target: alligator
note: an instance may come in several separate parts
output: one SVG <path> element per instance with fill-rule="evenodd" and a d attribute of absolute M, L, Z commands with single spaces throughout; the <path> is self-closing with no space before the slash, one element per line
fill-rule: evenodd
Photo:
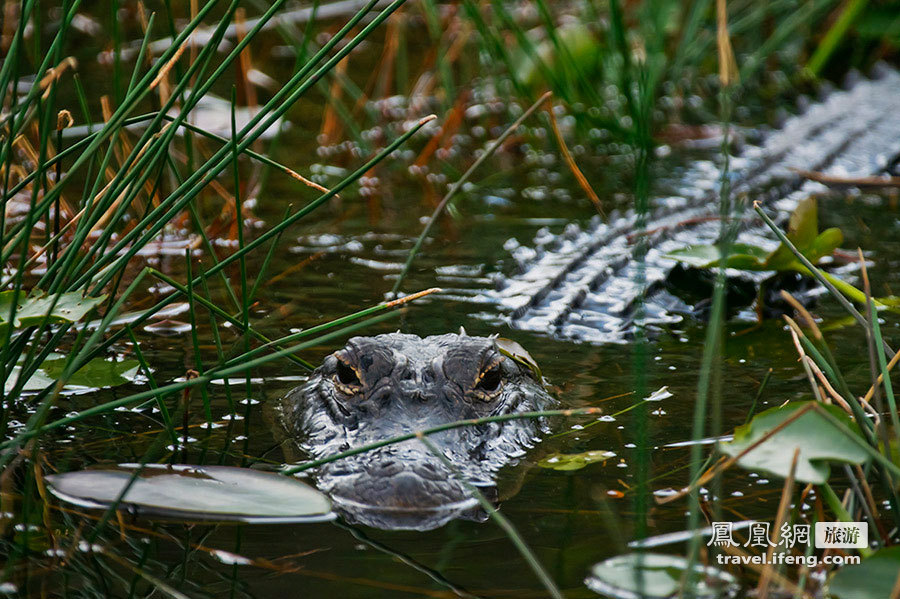
<path fill-rule="evenodd" d="M 556 400 L 545 390 L 540 374 L 519 359 L 501 351 L 496 338 L 469 336 L 463 332 L 427 337 L 398 333 L 352 338 L 344 348 L 328 356 L 304 384 L 289 392 L 281 402 L 281 421 L 290 439 L 313 460 L 412 432 L 460 420 L 541 410 L 552 406 Z M 496 473 L 502 467 L 515 465 L 539 439 L 547 424 L 541 419 L 517 419 L 449 429 L 428 437 L 449 462 L 450 467 L 416 438 L 324 464 L 315 471 L 317 487 L 330 496 L 337 510 L 347 521 L 387 529 L 433 529 L 455 518 L 483 519 L 485 514 L 467 485 L 476 486 L 489 500 L 497 500 Z"/>
<path fill-rule="evenodd" d="M 654 209 L 643 225 L 636 213 L 613 214 L 606 222 L 596 217 L 585 229 L 571 223 L 561 236 L 540 231 L 532 248 L 509 242 L 519 272 L 496 278 L 496 288 L 456 297 L 498 305 L 512 327 L 593 343 L 626 342 L 638 323 L 647 331 L 680 321 L 694 309 L 672 292 L 677 265 L 665 255 L 691 244 L 716 243 L 722 230 L 719 218 L 721 168 L 711 161 L 698 161 L 689 170 L 678 193 L 654 200 Z M 554 401 L 530 369 L 503 355 L 494 339 L 453 334 L 424 338 L 398 333 L 350 340 L 346 347 L 327 358 L 306 383 L 286 395 L 282 407 L 283 423 L 290 437 L 313 459 L 447 422 L 482 416 L 544 409 Z M 730 157 L 730 202 L 742 211 L 738 241 L 764 247 L 777 245 L 767 229 L 745 207 L 757 200 L 777 220 L 784 223 L 802 198 L 828 191 L 824 185 L 801 175 L 810 171 L 845 180 L 878 176 L 893 168 L 900 153 L 900 73 L 883 67 L 877 78 L 858 82 L 848 90 L 836 91 L 764 138 L 762 143 L 745 147 L 739 156 Z M 325 464 L 317 471 L 317 482 L 348 520 L 382 528 L 431 529 L 458 517 L 483 518 L 465 483 L 471 483 L 496 500 L 496 471 L 519 461 L 547 424 L 541 421 L 516 420 L 444 431 L 432 438 L 454 467 L 449 468 L 415 439 Z M 635 260 L 634 241 L 641 235 L 647 242 L 643 260 Z"/>
<path fill-rule="evenodd" d="M 469 300 L 493 304 L 511 327 L 574 340 L 596 343 L 628 342 L 640 317 L 645 332 L 661 331 L 695 311 L 673 289 L 673 276 L 682 270 L 665 254 L 689 245 L 716 243 L 721 233 L 719 218 L 721 166 L 711 161 L 697 161 L 681 178 L 676 194 L 656 199 L 643 228 L 636 213 L 614 214 L 605 222 L 597 216 L 584 228 L 571 222 L 560 236 L 546 229 L 539 231 L 531 247 L 509 240 L 516 273 L 495 275 L 495 288 L 467 294 Z M 857 81 L 847 90 L 833 90 L 820 102 L 809 105 L 803 113 L 787 120 L 781 129 L 766 135 L 761 144 L 746 146 L 737 157 L 730 157 L 730 200 L 737 214 L 743 213 L 738 241 L 771 248 L 778 244 L 748 205 L 757 200 L 777 222 L 784 223 L 802 198 L 828 191 L 823 184 L 802 176 L 810 170 L 837 179 L 872 177 L 886 173 L 900 154 L 900 73 L 887 67 L 880 67 L 875 79 Z M 640 235 L 647 239 L 645 260 L 635 260 L 635 241 Z"/>

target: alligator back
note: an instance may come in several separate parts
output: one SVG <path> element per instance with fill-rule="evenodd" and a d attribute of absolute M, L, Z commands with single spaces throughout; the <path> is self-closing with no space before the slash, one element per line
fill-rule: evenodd
<path fill-rule="evenodd" d="M 651 326 L 680 321 L 679 311 L 690 309 L 664 290 L 663 283 L 676 264 L 663 255 L 688 245 L 714 243 L 720 234 L 719 211 L 719 166 L 705 160 L 694 164 L 683 179 L 688 183 L 674 196 L 656 199 L 643 231 L 637 231 L 638 217 L 633 213 L 611 216 L 607 223 L 596 217 L 584 230 L 572 223 L 561 236 L 538 233 L 533 248 L 520 247 L 512 251 L 518 265 L 518 273 L 498 279 L 496 289 L 480 297 L 498 305 L 512 327 L 597 343 L 627 341 L 633 328 L 636 302 L 645 289 L 644 324 Z M 767 136 L 761 145 L 748 147 L 730 161 L 731 199 L 737 213 L 757 199 L 779 220 L 785 220 L 803 197 L 826 190 L 822 184 L 801 178 L 797 171 L 816 171 L 840 177 L 866 177 L 883 173 L 900 153 L 900 73 L 884 68 L 877 79 L 861 81 L 848 90 L 833 92 L 825 101 L 812 105 L 804 114 L 790 118 L 783 128 Z M 770 233 L 747 210 L 738 241 L 769 247 L 776 245 Z M 640 233 L 647 237 L 647 254 L 642 264 L 634 259 L 635 241 Z"/>

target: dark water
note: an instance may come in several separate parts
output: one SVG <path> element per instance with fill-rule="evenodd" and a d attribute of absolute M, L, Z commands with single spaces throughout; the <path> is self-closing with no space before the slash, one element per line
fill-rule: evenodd
<path fill-rule="evenodd" d="M 161 525 L 138 521 L 122 537 L 108 532 L 98 543 L 117 559 L 77 552 L 61 566 L 36 557 L 24 586 L 35 595 L 43 585 L 60 593 L 128 596 L 132 582 L 143 597 L 151 587 L 134 568 L 191 596 L 234 597 L 446 597 L 461 589 L 482 597 L 543 597 L 546 593 L 504 533 L 491 522 L 456 521 L 431 532 L 394 532 L 329 524 L 258 526 Z M 416 303 L 396 319 L 365 331 L 369 334 L 399 330 L 425 336 L 465 328 L 472 335 L 502 334 L 526 346 L 556 388 L 563 406 L 602 406 L 609 416 L 634 405 L 637 382 L 650 391 L 666 385 L 673 396 L 650 405 L 651 493 L 663 494 L 686 484 L 691 421 L 705 330 L 703 322 L 685 321 L 646 345 L 646 367 L 635 371 L 635 347 L 629 344 L 588 345 L 510 330 L 490 307 L 465 300 L 465 294 L 490 285 L 489 274 L 509 268 L 510 258 L 503 244 L 512 237 L 526 245 L 542 226 L 559 233 L 567 223 L 588 221 L 593 210 L 560 160 L 527 160 L 527 147 L 500 154 L 476 177 L 480 187 L 459 197 L 451 218 L 442 218 L 403 287 L 408 292 L 439 285 L 447 292 Z M 357 186 L 286 233 L 266 276 L 286 275 L 263 287 L 251 314 L 261 332 L 277 337 L 383 301 L 434 200 L 446 187 L 411 172 L 401 162 L 382 173 L 374 195 L 361 195 Z M 594 596 L 582 583 L 591 564 L 621 552 L 633 533 L 635 485 L 632 412 L 611 419 L 555 421 L 554 432 L 518 468 L 502 473 L 503 484 L 520 490 L 502 503 L 503 510 L 569 598 Z M 257 369 L 248 396 L 243 381 L 233 381 L 231 397 L 241 418 L 230 419 L 229 398 L 221 384 L 206 387 L 213 419 L 225 426 L 207 432 L 200 391 L 193 393 L 188 421 L 194 426 L 187 458 L 190 463 L 281 464 L 285 459 L 265 409 L 295 385 L 304 372 L 286 360 Z M 722 428 L 727 432 L 743 422 L 766 371 L 774 370 L 760 408 L 810 396 L 790 338 L 779 322 L 730 321 L 722 368 Z M 820 200 L 821 226 L 841 226 L 847 248 L 863 247 L 874 261 L 871 274 L 876 295 L 900 292 L 900 217 L 896 197 L 837 194 Z M 53 469 L 64 471 L 97 463 L 136 461 L 148 449 L 160 424 L 146 414 L 117 411 L 44 438 L 42 452 Z M 868 363 L 864 335 L 827 298 L 815 308 L 852 389 L 862 395 L 868 387 Z M 720 504 L 727 520 L 774 519 L 781 483 L 735 470 L 728 478 Z M 168 381 L 197 366 L 190 334 L 161 337 L 144 331 L 142 349 L 159 382 Z M 274 172 L 253 209 L 263 229 L 277 222 L 288 203 L 301 204 L 316 196 Z M 579 159 L 608 208 L 630 202 L 627 174 L 587 154 Z M 298 117 L 274 156 L 299 170 L 317 161 L 313 136 Z M 547 452 L 575 452 L 609 449 L 616 457 L 571 473 L 544 469 L 534 465 Z M 648 524 L 651 536 L 684 529 L 685 502 L 652 507 Z M 128 388 L 68 398 L 51 418 L 133 392 Z M 198 334 L 204 358 L 214 363 L 215 351 L 208 321 L 202 311 Z M 48 519 L 67 523 L 68 539 L 92 521 L 51 509 Z M 654 168 L 654 181 L 663 179 L 690 158 L 678 151 Z M 159 256 L 161 267 L 183 280 L 183 256 Z M 35 530 L 31 545 L 38 555 L 55 545 L 43 531 Z M 885 337 L 893 344 L 900 342 L 897 318 L 885 315 Z M 315 364 L 340 343 L 306 350 L 302 355 Z M 222 562 L 216 549 L 254 560 L 245 566 Z M 222 329 L 224 346 L 240 351 L 244 345 L 230 330 Z M 181 450 L 159 453 L 157 461 L 182 461 Z M 264 253 L 258 251 L 248 263 L 248 272 L 258 273 Z M 224 291 L 213 281 L 213 296 L 224 305 Z M 30 518 L 39 528 L 43 518 L 38 510 Z M 235 284 L 237 270 L 227 272 Z"/>
<path fill-rule="evenodd" d="M 146 570 L 189 594 L 252 596 L 368 597 L 447 596 L 451 584 L 481 596 L 543 596 L 543 589 L 501 530 L 491 523 L 457 521 L 431 532 L 392 532 L 361 528 L 355 531 L 332 524 L 260 526 L 153 526 L 164 537 L 150 541 Z M 504 511 L 570 598 L 592 596 L 581 582 L 591 564 L 622 551 L 633 527 L 632 421 L 630 413 L 593 423 L 584 420 L 556 421 L 555 433 L 529 456 L 527 467 L 504 473 L 508 485 L 522 484 L 520 491 L 501 505 Z M 648 368 L 639 374 L 632 367 L 634 348 L 629 345 L 590 346 L 518 332 L 473 313 L 472 303 L 439 297 L 417 303 L 401 317 L 367 333 L 401 330 L 424 335 L 465 327 L 470 334 L 500 333 L 522 343 L 542 366 L 566 406 L 602 405 L 609 415 L 631 406 L 637 376 L 652 390 L 667 385 L 673 396 L 650 406 L 652 492 L 682 487 L 687 480 L 688 446 L 666 447 L 688 441 L 704 331 L 703 322 L 686 322 L 648 345 Z M 362 251 L 329 253 L 265 289 L 253 313 L 273 336 L 336 317 L 382 300 L 393 281 L 359 260 L 396 263 L 399 256 L 385 249 L 409 247 L 410 233 L 420 229 L 415 212 L 428 209 L 416 201 L 411 183 L 406 212 L 370 224 L 365 214 L 324 213 L 292 235 L 340 235 L 342 240 L 362 240 Z M 545 222 L 525 215 L 551 212 L 555 223 L 586 217 L 583 206 L 553 202 L 536 203 L 521 200 L 520 178 L 511 172 L 502 189 L 514 189 L 514 201 L 501 209 L 485 206 L 490 186 L 463 200 L 457 222 L 444 221 L 421 257 L 406 288 L 412 290 L 440 283 L 446 266 L 469 266 L 492 270 L 503 256 L 502 245 L 512 234 L 526 240 Z M 772 367 L 773 377 L 763 396 L 762 407 L 808 397 L 808 388 L 787 333 L 773 320 L 758 328 L 743 322 L 730 323 L 723 368 L 723 430 L 742 423 L 765 372 Z M 248 418 L 211 432 L 194 428 L 188 461 L 211 463 L 281 463 L 284 459 L 263 410 L 293 386 L 303 371 L 285 360 L 255 371 L 251 397 L 262 402 L 249 407 Z M 875 289 L 897 289 L 900 254 L 900 218 L 886 197 L 871 205 L 868 199 L 835 197 L 822 202 L 823 221 L 845 228 L 848 247 L 862 246 L 872 253 Z M 80 424 L 66 434 L 66 444 L 44 443 L 50 464 L 62 471 L 94 462 L 139 460 L 151 437 L 142 433 L 159 429 L 145 416 L 119 412 Z M 721 506 L 728 519 L 774 519 L 781 484 L 735 471 L 728 478 Z M 828 335 L 854 390 L 865 392 L 868 368 L 862 334 L 827 300 L 816 310 L 833 329 Z M 167 381 L 194 366 L 192 344 L 187 334 L 169 338 L 150 338 L 143 348 L 160 381 Z M 572 473 L 534 468 L 532 464 L 549 451 L 580 452 L 589 450 L 612 450 L 618 456 Z M 651 535 L 683 529 L 684 502 L 654 507 L 649 518 Z M 110 536 L 105 548 L 134 563 L 141 560 L 143 533 L 133 532 L 129 543 Z M 226 566 L 196 545 L 272 562 L 274 570 L 256 565 Z M 222 385 L 207 387 L 214 421 L 231 412 Z M 289 198 L 271 191 L 262 199 L 258 215 L 268 223 Z M 307 253 L 279 252 L 271 272 L 278 273 L 300 262 Z M 74 398 L 66 411 L 109 398 L 99 394 Z M 195 391 L 190 419 L 195 425 L 204 422 L 199 395 Z M 312 363 L 338 347 L 337 343 L 303 353 Z M 886 337 L 897 340 L 896 319 L 887 316 Z M 200 344 L 211 345 L 209 327 L 199 326 Z M 245 399 L 243 384 L 231 387 L 235 403 Z M 362 201 L 349 194 L 344 198 L 346 207 Z M 226 347 L 237 342 L 225 332 Z M 384 238 L 370 242 L 373 231 Z M 301 245 L 291 238 L 284 247 Z"/>

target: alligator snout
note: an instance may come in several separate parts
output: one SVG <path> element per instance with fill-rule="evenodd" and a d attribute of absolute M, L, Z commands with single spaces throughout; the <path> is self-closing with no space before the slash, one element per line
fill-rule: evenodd
<path fill-rule="evenodd" d="M 337 502 L 351 502 L 358 505 L 391 510 L 427 510 L 452 507 L 462 503 L 470 503 L 471 498 L 466 488 L 450 470 L 435 456 L 426 451 L 405 448 L 401 451 L 374 452 L 369 456 L 354 460 L 356 474 L 334 480 L 329 492 Z"/>

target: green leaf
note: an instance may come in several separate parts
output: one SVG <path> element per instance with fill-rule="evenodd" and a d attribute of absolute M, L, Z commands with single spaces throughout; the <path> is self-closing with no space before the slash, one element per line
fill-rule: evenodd
<path fill-rule="evenodd" d="M 798 247 L 802 254 L 814 264 L 824 257 L 832 254 L 834 250 L 838 248 L 843 241 L 842 232 L 836 228 L 829 228 L 817 236 L 809 246 L 802 248 Z M 766 269 L 779 271 L 794 270 L 802 272 L 807 272 L 788 245 L 782 244 L 765 260 Z"/>
<path fill-rule="evenodd" d="M 717 267 L 723 264 L 727 267 L 747 271 L 792 271 L 806 272 L 788 245 L 782 243 L 771 253 L 758 246 L 741 243 L 731 244 L 729 253 L 724 262 L 720 261 L 720 245 L 693 245 L 672 252 L 663 256 L 697 268 L 705 269 Z M 817 213 L 817 206 L 815 198 L 807 198 L 800 202 L 790 219 L 788 238 L 804 256 L 814 263 L 831 254 L 843 241 L 843 235 L 839 229 L 833 227 L 818 234 Z"/>
<path fill-rule="evenodd" d="M 129 359 L 119 361 L 102 358 L 93 358 L 71 376 L 63 389 L 71 391 L 78 390 L 97 389 L 117 386 L 132 382 L 139 371 L 140 364 L 135 360 Z M 56 353 L 51 353 L 23 386 L 23 391 L 30 392 L 41 390 L 54 383 L 61 377 L 66 363 L 66 357 Z M 16 383 L 21 369 L 21 365 L 15 365 L 11 376 L 6 379 L 6 390 L 10 391 Z"/>
<path fill-rule="evenodd" d="M 789 475 L 795 448 L 801 448 L 795 477 L 798 481 L 819 484 L 827 482 L 830 472 L 829 462 L 863 464 L 869 457 L 862 447 L 865 442 L 861 436 L 857 425 L 839 407 L 821 404 L 820 408 L 828 411 L 856 434 L 853 438 L 848 436 L 815 410 L 807 412 L 739 459 L 738 464 L 749 470 L 766 472 L 785 478 Z M 747 424 L 736 428 L 732 442 L 719 443 L 719 449 L 725 454 L 734 457 L 765 436 L 810 402 L 792 402 L 782 406 L 770 409 L 757 415 Z"/>
<path fill-rule="evenodd" d="M 836 228 L 829 228 L 819 234 L 815 239 L 813 243 L 803 254 L 812 262 L 816 263 L 824 257 L 831 255 L 843 242 L 843 235 L 840 229 Z"/>
<path fill-rule="evenodd" d="M 568 471 L 579 470 L 590 464 L 598 462 L 602 462 L 615 457 L 616 453 L 611 451 L 597 450 L 594 450 L 576 454 L 571 454 L 555 453 L 548 456 L 537 463 L 539 467 L 561 471 Z"/>
<path fill-rule="evenodd" d="M 828 586 L 830 596 L 836 599 L 882 599 L 890 597 L 894 586 L 900 573 L 900 546 L 894 546 L 880 549 L 859 564 L 847 565 L 839 569 L 832 577 Z"/>
<path fill-rule="evenodd" d="M 512 359 L 519 364 L 527 368 L 533 375 L 536 381 L 541 382 L 543 381 L 541 369 L 532 357 L 519 343 L 509 339 L 499 337 L 495 339 L 495 343 L 499 351 L 504 355 Z"/>
<path fill-rule="evenodd" d="M 140 365 L 138 361 L 133 359 L 126 359 L 121 361 L 109 360 L 101 358 L 95 358 L 87 363 L 72 375 L 67 382 L 67 386 L 75 386 L 93 388 L 100 388 L 117 386 L 131 382 L 139 372 Z M 57 379 L 62 375 L 66 363 L 66 359 L 46 360 L 39 368 L 52 378 Z"/>
<path fill-rule="evenodd" d="M 817 201 L 815 197 L 809 196 L 800 201 L 792 214 L 790 218 L 787 236 L 790 241 L 805 255 L 805 250 L 814 244 L 818 233 Z"/>
<path fill-rule="evenodd" d="M 721 252 L 719 245 L 692 245 L 669 253 L 663 256 L 675 260 L 696 268 L 710 268 L 719 266 L 720 262 Z M 731 244 L 731 251 L 726 259 L 725 266 L 749 270 L 758 270 L 768 253 L 764 248 L 742 243 Z"/>
<path fill-rule="evenodd" d="M 767 270 L 771 270 L 781 272 L 792 270 L 797 270 L 798 265 L 803 266 L 789 247 L 782 243 L 765 259 L 764 264 Z M 812 276 L 809 272 L 807 276 Z"/>
<path fill-rule="evenodd" d="M 819 234 L 818 229 L 817 202 L 815 197 L 808 197 L 801 201 L 791 216 L 787 237 L 800 253 L 814 264 L 837 249 L 843 241 L 843 236 L 840 230 L 836 228 L 830 228 Z M 793 252 L 786 244 L 782 243 L 765 261 L 768 269 L 777 271 L 796 270 L 796 266 L 799 262 Z"/>
<path fill-rule="evenodd" d="M 614 557 L 594 565 L 585 583 L 592 591 L 604 596 L 643 599 L 664 599 L 677 596 L 682 587 L 682 580 L 690 565 L 688 560 L 679 556 L 651 553 L 632 553 Z M 698 599 L 734 596 L 739 587 L 737 581 L 731 574 L 709 566 L 704 566 L 695 563 L 692 568 L 699 576 L 692 597 Z"/>
<path fill-rule="evenodd" d="M 142 515 L 193 521 L 235 521 L 261 523 L 307 522 L 334 519 L 330 500 L 324 494 L 295 478 L 246 468 L 219 466 L 199 466 L 151 464 L 146 466 L 128 490 L 120 506 Z M 52 493 L 61 500 L 89 509 L 104 509 L 113 504 L 131 479 L 138 466 L 133 464 L 123 464 L 110 469 L 85 470 L 47 476 L 46 480 Z"/>
<path fill-rule="evenodd" d="M 767 270 L 763 260 L 758 254 L 754 254 L 746 253 L 747 249 L 759 250 L 764 253 L 766 251 L 761 248 L 756 248 L 753 246 L 745 246 L 743 249 L 745 253 L 737 253 L 729 255 L 726 259 L 725 264 L 725 268 L 732 268 L 741 270 L 756 271 Z"/>
<path fill-rule="evenodd" d="M 900 296 L 891 295 L 877 298 L 873 298 L 876 304 L 880 304 L 888 308 L 900 308 Z"/>
<path fill-rule="evenodd" d="M 50 296 L 39 290 L 35 290 L 26 296 L 20 293 L 18 299 L 12 323 L 14 329 L 40 325 L 49 312 L 49 323 L 72 323 L 80 321 L 87 314 L 105 300 L 106 296 L 92 297 L 84 297 L 78 292 L 72 292 L 60 294 L 54 306 L 54 296 Z M 11 290 L 0 292 L 0 333 L 4 333 L 9 325 L 7 319 L 10 313 L 15 292 Z"/>

